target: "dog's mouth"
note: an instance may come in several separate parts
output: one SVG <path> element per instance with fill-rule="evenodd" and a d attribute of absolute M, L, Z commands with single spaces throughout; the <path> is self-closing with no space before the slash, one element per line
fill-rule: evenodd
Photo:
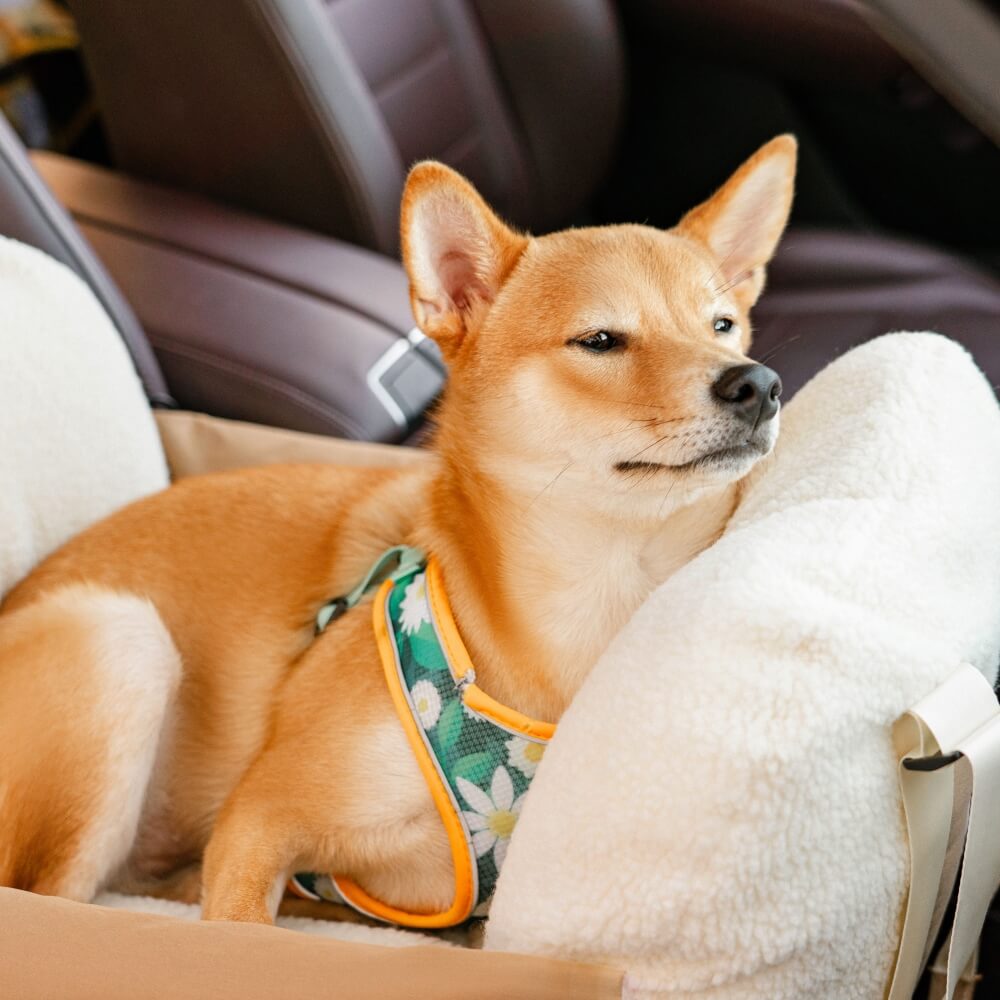
<path fill-rule="evenodd" d="M 615 464 L 614 469 L 621 473 L 631 473 L 640 471 L 655 472 L 666 471 L 681 472 L 730 467 L 742 465 L 749 459 L 756 459 L 764 456 L 770 449 L 769 444 L 761 441 L 750 440 L 738 445 L 733 445 L 711 451 L 684 463 L 670 464 L 642 461 L 624 461 Z"/>

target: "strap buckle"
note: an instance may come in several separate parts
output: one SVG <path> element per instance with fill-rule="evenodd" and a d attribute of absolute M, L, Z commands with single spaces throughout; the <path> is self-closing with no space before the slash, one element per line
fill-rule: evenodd
<path fill-rule="evenodd" d="M 947 913 L 946 906 L 956 884 L 958 889 L 950 930 L 937 960 L 944 970 L 943 1000 L 952 1000 L 961 981 L 974 973 L 976 948 L 991 899 L 1000 883 L 1000 850 L 995 833 L 1000 825 L 1000 705 L 988 680 L 972 666 L 963 663 L 948 679 L 897 720 L 893 735 L 899 755 L 899 776 L 910 850 L 910 878 L 904 923 L 887 1000 L 909 1000 Z"/>
<path fill-rule="evenodd" d="M 476 683 L 476 677 L 475 670 L 470 666 L 463 675 L 454 681 L 454 685 L 455 689 L 460 696 L 464 695 L 466 688 Z"/>
<path fill-rule="evenodd" d="M 358 584 L 349 593 L 332 598 L 321 607 L 316 615 L 314 634 L 318 636 L 331 624 L 352 608 L 373 588 L 388 579 L 396 580 L 418 569 L 427 559 L 421 550 L 409 546 L 401 545 L 392 547 L 381 554 L 371 566 Z M 390 572 L 386 572 L 394 562 L 396 567 Z"/>
<path fill-rule="evenodd" d="M 315 622 L 315 635 L 319 635 L 332 623 L 340 618 L 350 607 L 345 597 L 337 597 L 323 605 L 317 614 Z"/>

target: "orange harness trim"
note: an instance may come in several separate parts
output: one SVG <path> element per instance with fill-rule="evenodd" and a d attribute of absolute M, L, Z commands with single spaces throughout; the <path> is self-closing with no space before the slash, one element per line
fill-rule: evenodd
<path fill-rule="evenodd" d="M 447 835 L 455 872 L 455 891 L 451 904 L 440 912 L 410 912 L 387 904 L 373 897 L 354 881 L 345 877 L 330 877 L 334 887 L 347 903 L 364 914 L 383 921 L 419 929 L 438 929 L 456 925 L 468 919 L 476 905 L 479 888 L 476 863 L 469 832 L 461 817 L 461 809 L 421 729 L 408 696 L 393 634 L 388 602 L 397 582 L 389 578 L 379 587 L 372 606 L 372 620 L 386 683 L 402 727 L 429 789 Z M 440 563 L 432 557 L 426 565 L 426 597 L 432 623 L 463 705 L 513 734 L 520 734 L 536 742 L 547 742 L 555 732 L 555 725 L 533 719 L 497 702 L 475 684 L 475 673 L 467 650 L 459 634 L 446 594 Z M 313 898 L 292 880 L 289 885 L 292 891 L 307 898 Z"/>

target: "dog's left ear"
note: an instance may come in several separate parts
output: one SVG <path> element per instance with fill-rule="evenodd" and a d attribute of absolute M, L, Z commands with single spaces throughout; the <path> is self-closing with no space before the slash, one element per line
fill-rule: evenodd
<path fill-rule="evenodd" d="M 715 281 L 716 287 L 729 287 L 744 309 L 750 309 L 764 288 L 766 265 L 772 257 L 787 222 L 793 197 L 798 142 L 788 133 L 771 140 L 746 161 L 712 197 L 685 215 L 676 229 L 682 234 L 696 239 L 711 250 L 719 265 Z"/>
<path fill-rule="evenodd" d="M 419 328 L 437 342 L 447 360 L 454 359 L 467 335 L 477 329 L 529 241 L 526 237 L 511 230 L 493 212 L 469 182 L 446 165 L 427 160 L 414 166 L 408 177 L 403 196 L 401 219 L 401 240 L 404 264 L 409 277 L 411 304 Z"/>

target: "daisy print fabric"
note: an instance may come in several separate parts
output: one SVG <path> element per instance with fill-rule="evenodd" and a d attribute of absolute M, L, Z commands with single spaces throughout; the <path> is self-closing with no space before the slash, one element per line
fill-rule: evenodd
<path fill-rule="evenodd" d="M 471 673 L 460 681 L 449 663 L 428 596 L 426 562 L 397 577 L 385 598 L 384 611 L 401 689 L 463 828 L 475 878 L 475 890 L 469 916 L 485 915 L 528 789 L 548 744 L 543 739 L 525 735 L 467 706 L 463 696 L 473 680 Z M 336 880 L 303 872 L 293 879 L 301 891 L 315 898 L 335 898 Z"/>
<path fill-rule="evenodd" d="M 411 577 L 398 580 L 387 600 L 387 618 L 396 651 L 401 678 L 413 712 L 465 828 L 478 877 L 478 891 L 474 906 L 477 916 L 485 912 L 527 792 L 547 744 L 515 732 L 466 706 L 433 620 L 428 598 L 426 572 L 418 569 Z"/>

